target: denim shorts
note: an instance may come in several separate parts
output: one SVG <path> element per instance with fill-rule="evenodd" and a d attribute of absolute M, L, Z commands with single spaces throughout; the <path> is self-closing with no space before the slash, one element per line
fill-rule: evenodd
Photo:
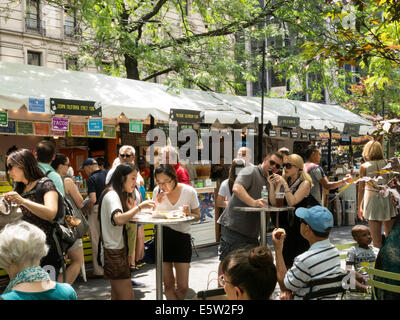
<path fill-rule="evenodd" d="M 243 235 L 230 229 L 225 227 L 226 226 L 221 225 L 221 232 L 220 243 L 218 249 L 219 261 L 223 261 L 226 256 L 231 252 L 237 249 L 241 249 L 246 248 L 250 249 L 258 246 L 259 244 L 258 239 L 250 238 Z"/>

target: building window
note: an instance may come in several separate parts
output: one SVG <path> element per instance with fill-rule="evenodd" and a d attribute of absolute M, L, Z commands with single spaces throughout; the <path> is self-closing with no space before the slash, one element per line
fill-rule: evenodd
<path fill-rule="evenodd" d="M 69 8 L 64 8 L 64 32 L 65 36 L 69 36 L 71 37 L 75 35 L 76 33 L 76 17 L 75 13 L 68 13 Z"/>
<path fill-rule="evenodd" d="M 26 25 L 27 29 L 36 30 L 40 30 L 40 12 L 39 8 L 40 8 L 39 0 L 27 0 L 26 5 Z"/>
<path fill-rule="evenodd" d="M 41 66 L 41 53 L 36 52 L 28 51 L 28 65 L 32 65 Z"/>

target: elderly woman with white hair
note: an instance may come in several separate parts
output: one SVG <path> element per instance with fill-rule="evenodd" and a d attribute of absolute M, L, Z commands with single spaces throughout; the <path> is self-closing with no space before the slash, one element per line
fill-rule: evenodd
<path fill-rule="evenodd" d="M 9 224 L 4 227 L 0 233 L 0 267 L 6 270 L 10 278 L 10 282 L 0 298 L 6 300 L 77 300 L 77 295 L 73 288 L 68 283 L 59 283 L 52 280 L 49 273 L 40 266 L 40 261 L 47 253 L 49 249 L 46 243 L 46 235 L 41 229 L 34 225 L 24 221 Z"/>

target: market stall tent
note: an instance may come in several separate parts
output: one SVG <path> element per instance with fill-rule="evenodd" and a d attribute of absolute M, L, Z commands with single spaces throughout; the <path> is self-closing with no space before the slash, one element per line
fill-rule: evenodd
<path fill-rule="evenodd" d="M 208 93 L 189 89 L 181 89 L 179 94 L 170 93 L 169 88 L 164 85 L 115 77 L 99 74 L 63 70 L 27 65 L 4 62 L 0 62 L 0 107 L 9 110 L 17 110 L 23 105 L 28 106 L 28 98 L 38 98 L 45 99 L 46 105 L 46 113 L 50 115 L 50 108 L 49 99 L 52 98 L 91 101 L 99 102 L 102 107 L 102 118 L 117 118 L 122 114 L 129 119 L 146 119 L 150 114 L 155 120 L 168 121 L 171 109 L 188 109 L 203 112 L 205 123 L 214 123 L 217 119 L 222 123 L 233 123 L 237 121 L 244 123 L 250 123 L 254 121 L 254 117 L 248 112 L 242 112 L 220 102 Z"/>

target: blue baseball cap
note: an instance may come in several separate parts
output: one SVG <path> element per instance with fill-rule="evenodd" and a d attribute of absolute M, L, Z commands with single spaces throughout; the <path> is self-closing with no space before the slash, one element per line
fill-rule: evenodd
<path fill-rule="evenodd" d="M 91 165 L 98 164 L 96 160 L 92 158 L 87 158 L 83 163 L 80 169 L 82 169 L 86 166 Z"/>
<path fill-rule="evenodd" d="M 300 218 L 305 220 L 305 222 L 309 225 L 311 229 L 315 231 L 325 233 L 328 228 L 332 228 L 334 221 L 332 213 L 325 207 L 321 206 L 315 206 L 310 208 L 298 208 L 295 212 L 296 216 Z"/>

